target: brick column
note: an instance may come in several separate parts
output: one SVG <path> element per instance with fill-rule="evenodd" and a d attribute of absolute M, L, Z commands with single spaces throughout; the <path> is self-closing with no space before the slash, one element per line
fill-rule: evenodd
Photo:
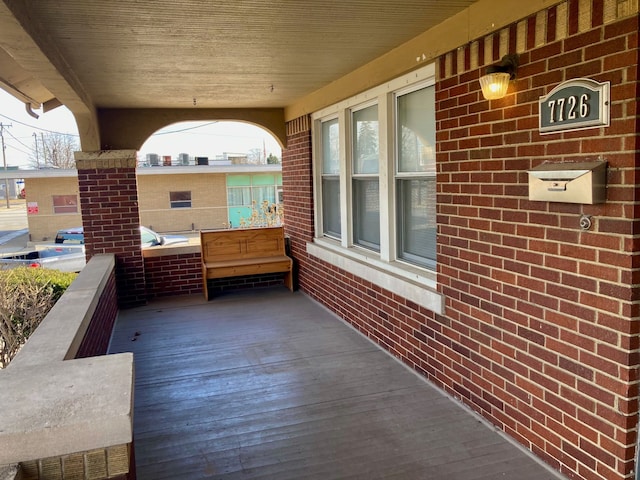
<path fill-rule="evenodd" d="M 287 140 L 287 146 L 282 152 L 282 168 L 285 215 L 285 231 L 290 239 L 290 253 L 294 260 L 296 286 L 308 293 L 310 284 L 314 284 L 315 272 L 310 271 L 308 267 L 308 257 L 306 251 L 306 244 L 314 239 L 314 217 L 311 132 L 311 117 L 307 115 L 288 122 L 286 126 Z"/>
<path fill-rule="evenodd" d="M 119 307 L 124 308 L 144 304 L 146 300 L 144 265 L 141 248 L 136 170 L 136 150 L 115 150 L 94 152 L 76 152 L 75 156 L 78 173 L 79 192 L 84 231 L 87 260 L 96 254 L 113 253 L 116 257 L 116 282 Z"/>

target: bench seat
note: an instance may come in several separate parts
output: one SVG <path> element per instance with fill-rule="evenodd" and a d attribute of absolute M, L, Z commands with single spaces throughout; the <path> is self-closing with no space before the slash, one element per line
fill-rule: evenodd
<path fill-rule="evenodd" d="M 208 301 L 209 297 L 207 280 L 250 275 L 274 273 L 285 273 L 284 284 L 293 292 L 293 260 L 285 254 L 284 227 L 267 227 L 264 228 L 216 230 L 200 232 L 202 259 L 203 293 Z"/>
<path fill-rule="evenodd" d="M 259 273 L 275 273 L 288 271 L 292 259 L 286 257 L 261 257 L 254 259 L 240 259 L 236 261 L 229 261 L 209 262 L 205 264 L 207 271 L 207 278 L 211 279 L 254 274 Z"/>

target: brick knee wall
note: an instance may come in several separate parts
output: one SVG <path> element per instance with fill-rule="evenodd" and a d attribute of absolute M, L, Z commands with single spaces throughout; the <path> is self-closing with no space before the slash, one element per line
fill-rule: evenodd
<path fill-rule="evenodd" d="M 83 452 L 78 452 L 57 457 L 44 458 L 20 463 L 18 478 L 22 480 L 48 480 L 54 478 L 64 480 L 136 480 L 134 446 L 131 442 L 130 444 L 106 447 Z M 99 299 L 87 330 L 74 358 L 85 358 L 106 354 L 118 312 L 116 294 L 115 274 L 112 272 Z"/>
<path fill-rule="evenodd" d="M 145 268 L 145 279 L 148 299 L 168 296 L 202 293 L 201 254 L 197 253 L 144 258 Z"/>
<path fill-rule="evenodd" d="M 84 358 L 106 354 L 118 312 L 116 290 L 115 274 L 112 273 L 102 293 L 90 324 L 79 348 L 75 358 Z"/>
<path fill-rule="evenodd" d="M 179 295 L 202 294 L 202 281 L 201 256 L 199 252 L 190 254 L 168 255 L 145 258 L 145 277 L 148 299 Z M 283 274 L 277 273 L 237 277 L 215 280 L 209 280 L 209 291 L 211 298 L 224 291 L 247 289 L 283 285 Z"/>

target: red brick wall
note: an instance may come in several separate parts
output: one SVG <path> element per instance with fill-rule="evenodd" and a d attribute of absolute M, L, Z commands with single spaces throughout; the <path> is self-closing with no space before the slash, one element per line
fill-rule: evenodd
<path fill-rule="evenodd" d="M 554 467 L 574 479 L 620 479 L 633 477 L 638 407 L 638 289 L 636 179 L 635 165 L 639 147 L 638 86 L 638 16 L 611 21 L 610 2 L 594 0 L 589 11 L 582 10 L 587 3 L 570 0 L 442 57 L 438 64 L 437 98 L 438 146 L 438 288 L 445 298 L 445 313 L 439 316 L 349 273 L 306 255 L 305 244 L 313 235 L 311 145 L 307 118 L 288 124 L 288 147 L 283 153 L 283 178 L 287 216 L 293 254 L 299 264 L 300 287 L 383 347 L 498 426 Z M 537 99 L 564 80 L 583 76 L 611 83 L 611 127 L 539 136 Z M 606 204 L 585 205 L 528 201 L 528 169 L 545 161 L 602 160 L 609 162 Z M 484 66 L 500 59 L 502 41 L 512 52 L 521 42 L 519 75 L 506 98 L 490 102 L 482 100 L 478 80 Z M 582 232 L 578 223 L 581 214 L 593 216 L 593 229 Z"/>
<path fill-rule="evenodd" d="M 118 312 L 116 290 L 115 274 L 112 272 L 99 299 L 98 304 L 94 313 L 83 340 L 76 354 L 75 358 L 82 358 L 106 354 Z"/>
<path fill-rule="evenodd" d="M 169 255 L 157 257 L 144 258 L 147 295 L 149 299 L 167 296 L 202 293 L 202 284 L 201 257 L 200 253 L 192 253 L 194 254 Z"/>
<path fill-rule="evenodd" d="M 109 161 L 102 162 L 98 159 L 78 160 L 78 179 L 81 209 L 82 213 L 87 259 L 98 253 L 113 253 L 116 257 L 116 272 L 119 306 L 123 308 L 144 304 L 146 300 L 144 284 L 144 265 L 140 248 L 139 215 L 137 200 L 137 184 L 134 158 L 132 164 L 113 167 Z"/>
<path fill-rule="evenodd" d="M 169 255 L 145 258 L 145 276 L 148 299 L 179 295 L 202 294 L 202 282 L 201 259 L 200 253 L 189 254 Z M 237 277 L 213 280 L 209 280 L 209 293 L 212 298 L 224 291 L 258 288 L 269 286 L 283 285 L 284 275 L 277 273 Z"/>
<path fill-rule="evenodd" d="M 208 288 L 210 299 L 212 299 L 226 291 L 243 290 L 279 286 L 284 286 L 284 273 L 273 273 L 271 274 L 251 275 L 219 279 L 208 280 Z"/>
<path fill-rule="evenodd" d="M 578 2 L 568 2 L 569 37 L 557 39 L 550 28 L 543 45 L 535 48 L 534 28 L 526 28 L 526 50 L 521 52 L 517 79 L 507 98 L 489 102 L 482 98 L 477 81 L 482 69 L 463 68 L 447 76 L 447 56 L 441 58 L 437 88 L 438 167 L 439 285 L 446 298 L 447 327 L 441 349 L 452 361 L 437 368 L 432 377 L 555 467 L 583 478 L 623 478 L 632 472 L 637 418 L 638 319 L 633 234 L 637 220 L 634 205 L 637 140 L 638 16 L 605 25 L 594 7 L 590 28 L 578 33 Z M 538 99 L 562 81 L 580 77 L 611 82 L 611 127 L 541 136 L 538 132 Z M 604 160 L 609 164 L 606 204 L 586 205 L 529 201 L 526 170 L 546 161 L 589 161 Z M 473 59 L 470 46 L 452 53 L 451 65 L 469 65 Z M 579 217 L 584 214 L 591 216 L 595 224 L 589 232 L 579 229 Z M 520 25 L 507 29 L 508 43 L 513 44 Z M 548 20 L 557 18 L 555 6 L 544 12 Z M 495 49 L 490 62 L 500 59 Z M 477 54 L 482 57 L 483 41 Z"/>
<path fill-rule="evenodd" d="M 306 271 L 308 262 L 296 260 L 306 258 L 306 242 L 313 240 L 314 225 L 313 198 L 313 186 L 310 161 L 311 153 L 311 134 L 310 129 L 311 121 L 309 117 L 303 117 L 287 124 L 287 148 L 283 150 L 282 172 L 285 215 L 285 230 L 290 239 L 290 247 L 291 255 L 294 259 L 295 273 L 295 280 L 303 287 L 309 277 Z"/>

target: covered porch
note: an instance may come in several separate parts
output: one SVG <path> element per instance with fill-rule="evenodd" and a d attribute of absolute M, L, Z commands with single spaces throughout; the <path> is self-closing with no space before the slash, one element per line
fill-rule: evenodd
<path fill-rule="evenodd" d="M 200 0 L 161 2 L 26 1 L 0 0 L 0 86 L 24 101 L 27 110 L 67 105 L 77 120 L 82 146 L 75 158 L 88 264 L 74 288 L 1 376 L 0 403 L 17 411 L 0 425 L 0 465 L 21 465 L 30 479 L 134 480 L 135 450 L 140 478 L 528 478 L 548 478 L 552 475 L 456 404 L 458 400 L 560 473 L 581 480 L 628 480 L 639 477 L 637 463 L 640 399 L 639 216 L 638 199 L 640 12 L 638 0 L 446 0 L 328 2 L 248 2 L 220 1 L 213 9 Z M 137 153 L 146 138 L 160 127 L 185 120 L 241 120 L 267 129 L 282 145 L 283 204 L 300 293 L 228 294 L 206 304 L 201 299 L 201 255 L 197 249 L 150 255 L 140 253 Z M 587 164 L 606 169 L 606 181 L 596 181 L 599 202 L 573 198 L 530 199 L 529 172 L 540 165 Z M 478 80 L 514 54 L 519 68 L 502 99 L 484 97 Z M 364 169 L 369 149 L 358 149 L 359 118 L 377 131 L 377 174 Z M 104 356 L 119 308 L 123 308 L 112 350 L 132 353 Z M 543 106 L 557 109 L 560 130 L 542 129 L 557 116 L 544 114 Z M 574 105 L 580 105 L 584 122 L 573 123 Z M 427 381 L 457 400 L 433 393 Z M 91 284 L 92 263 L 103 268 Z M 416 378 L 389 354 L 423 376 Z M 599 88 L 581 94 L 585 83 Z"/>
<path fill-rule="evenodd" d="M 420 377 L 300 291 L 292 294 L 284 286 L 226 293 L 206 303 L 200 294 L 157 300 L 138 308 L 120 311 L 109 353 L 133 352 L 135 360 L 134 430 L 137 479 L 339 479 L 496 479 L 540 480 L 561 478 L 467 409 Z"/>

